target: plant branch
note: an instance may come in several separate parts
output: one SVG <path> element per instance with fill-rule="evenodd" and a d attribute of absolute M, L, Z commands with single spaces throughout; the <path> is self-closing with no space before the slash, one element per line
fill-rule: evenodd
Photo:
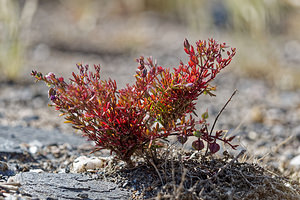
<path fill-rule="evenodd" d="M 222 108 L 215 119 L 214 122 L 210 131 L 210 135 L 209 133 L 210 137 L 213 131 L 217 121 L 220 116 L 225 109 L 226 107 L 229 103 L 235 94 L 236 94 L 237 90 L 235 89 L 231 96 L 226 103 Z"/>

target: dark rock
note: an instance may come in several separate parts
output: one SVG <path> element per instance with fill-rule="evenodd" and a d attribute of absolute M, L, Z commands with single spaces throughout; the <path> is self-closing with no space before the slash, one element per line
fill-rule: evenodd
<path fill-rule="evenodd" d="M 7 176 L 11 176 L 15 175 L 14 171 L 10 169 L 7 163 L 2 161 L 0 161 L 0 179 L 1 181 L 1 177 L 5 176 L 9 177 Z"/>
<path fill-rule="evenodd" d="M 292 134 L 296 136 L 295 137 L 299 142 L 300 140 L 300 125 L 296 127 L 295 127 L 292 133 L 294 133 Z"/>
<path fill-rule="evenodd" d="M 27 196 L 36 197 L 42 199 L 87 199 L 129 199 L 130 195 L 130 192 L 120 188 L 114 183 L 101 181 L 86 175 L 80 174 L 71 174 L 61 173 L 57 174 L 53 173 L 39 173 L 26 172 L 18 174 L 14 177 L 14 182 L 19 182 L 21 186 L 20 186 L 19 190 L 22 195 Z"/>
<path fill-rule="evenodd" d="M 8 170 L 8 166 L 6 162 L 4 162 L 0 161 L 0 173 L 1 173 Z"/>
<path fill-rule="evenodd" d="M 1 150 L 0 148 L 0 159 L 3 160 L 9 160 L 13 159 L 18 160 L 22 162 L 32 162 L 36 160 L 29 154 L 29 153 L 25 151 L 21 152 L 21 150 L 11 151 Z"/>
<path fill-rule="evenodd" d="M 39 120 L 40 117 L 37 115 L 30 115 L 32 116 L 27 116 L 23 117 L 23 120 L 28 123 L 29 122 Z"/>

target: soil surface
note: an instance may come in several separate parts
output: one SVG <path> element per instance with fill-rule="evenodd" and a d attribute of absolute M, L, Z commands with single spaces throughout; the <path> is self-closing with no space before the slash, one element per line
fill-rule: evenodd
<path fill-rule="evenodd" d="M 1 108 L 0 155 L 2 167 L 1 176 L 2 197 L 6 196 L 28 198 L 71 198 L 86 198 L 97 199 L 97 194 L 92 191 L 111 191 L 106 195 L 117 194 L 117 198 L 152 198 L 159 193 L 163 199 L 168 196 L 174 188 L 168 184 L 163 187 L 161 180 L 156 171 L 150 164 L 146 165 L 138 161 L 135 169 L 124 171 L 124 163 L 114 161 L 111 166 L 84 174 L 86 184 L 83 189 L 70 180 L 70 176 L 78 176 L 76 180 L 80 178 L 80 174 L 69 175 L 72 164 L 76 158 L 84 155 L 88 157 L 94 156 L 109 157 L 109 152 L 98 152 L 93 155 L 88 154 L 93 148 L 93 144 L 80 136 L 80 133 L 76 133 L 58 117 L 58 113 L 46 106 L 49 102 L 47 95 L 47 88 L 41 83 L 36 84 L 32 83 L 22 84 L 2 83 L 1 87 L 0 100 Z M 238 159 L 241 163 L 235 162 L 229 168 L 237 173 L 248 171 L 265 178 L 260 180 L 248 178 L 241 180 L 235 176 L 230 178 L 236 181 L 235 185 L 239 185 L 239 180 L 243 182 L 244 188 L 229 190 L 234 192 L 227 197 L 221 196 L 217 198 L 225 198 L 234 197 L 233 199 L 253 197 L 258 198 L 261 190 L 254 186 L 264 180 L 271 180 L 284 185 L 290 184 L 292 188 L 290 191 L 280 190 L 283 194 L 279 199 L 299 199 L 299 159 L 300 151 L 299 147 L 300 137 L 300 93 L 296 91 L 282 91 L 276 90 L 260 80 L 241 78 L 225 71 L 214 83 L 218 86 L 215 97 L 204 96 L 199 100 L 198 114 L 208 109 L 211 120 L 215 117 L 236 88 L 238 92 L 218 120 L 217 128 L 228 129 L 229 133 L 238 136 L 234 143 L 239 145 L 238 151 L 233 151 L 227 147 L 231 156 L 227 163 L 242 150 L 246 150 L 246 154 Z M 173 183 L 179 187 L 184 167 L 195 169 L 202 165 L 202 171 L 209 170 L 212 177 L 223 166 L 228 167 L 224 161 L 209 161 L 205 164 L 198 158 L 189 162 L 180 160 L 175 156 L 162 158 L 170 161 L 158 166 L 158 170 L 163 173 L 171 175 L 172 171 L 164 172 L 166 168 L 171 169 L 172 163 L 179 166 L 175 169 L 181 169 L 176 175 L 176 182 L 172 181 L 172 176 L 167 176 L 162 179 L 168 183 Z M 200 193 L 204 199 L 210 199 L 210 195 L 215 196 L 227 190 L 217 185 L 225 180 L 223 175 L 211 183 L 217 188 L 212 194 L 209 188 Z M 178 150 L 192 150 L 189 140 L 183 147 L 175 143 Z M 40 188 L 49 187 L 46 191 L 54 191 L 49 193 L 42 192 L 34 184 L 41 184 Z M 87 186 L 97 180 L 102 182 L 93 189 Z M 192 178 L 187 184 L 187 188 L 197 185 Z M 252 187 L 256 189 L 254 193 L 245 193 Z M 49 179 L 53 180 L 47 186 L 43 186 Z M 264 186 L 275 187 L 267 181 Z M 261 167 L 256 167 L 250 163 L 256 163 Z M 191 199 L 196 198 L 193 194 L 189 194 Z M 61 191 L 67 196 L 59 196 Z M 62 178 L 56 178 L 58 172 Z M 228 174 L 235 174 L 231 170 Z M 63 188 L 56 186 L 63 184 Z M 180 193 L 187 195 L 187 191 Z M 246 161 L 250 164 L 241 164 Z M 187 177 L 193 175 L 189 172 Z M 219 163 L 218 168 L 213 168 Z M 105 189 L 106 187 L 115 189 Z"/>

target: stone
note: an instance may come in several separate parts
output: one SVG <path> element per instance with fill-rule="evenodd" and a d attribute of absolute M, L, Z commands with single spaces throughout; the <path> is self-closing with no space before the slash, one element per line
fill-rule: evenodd
<path fill-rule="evenodd" d="M 62 145 L 67 143 L 72 146 L 78 146 L 84 144 L 89 144 L 86 139 L 77 135 L 73 134 L 65 134 L 55 130 L 51 131 L 47 131 L 33 128 L 25 127 L 17 126 L 19 127 L 9 127 L 0 125 L 0 155 L 9 155 L 9 157 L 25 157 L 26 152 L 33 154 L 37 153 L 39 149 L 43 146 L 51 145 L 54 144 L 58 145 Z"/>
<path fill-rule="evenodd" d="M 5 162 L 1 161 L 0 162 L 0 172 L 3 172 L 8 170 L 8 166 Z"/>
<path fill-rule="evenodd" d="M 22 172 L 13 177 L 13 182 L 20 183 L 19 192 L 24 196 L 29 196 L 33 198 L 46 199 L 101 199 L 105 200 L 116 199 L 130 199 L 130 192 L 117 186 L 115 183 L 98 180 L 87 175 L 82 174 L 62 173 L 57 174 L 55 173 L 42 173 Z"/>
<path fill-rule="evenodd" d="M 27 116 L 23 117 L 23 120 L 28 123 L 34 121 L 39 120 L 39 116 L 35 115 L 30 115 L 32 116 Z"/>
<path fill-rule="evenodd" d="M 108 164 L 111 159 L 111 157 L 91 157 L 81 156 L 77 158 L 76 158 L 73 163 L 70 172 L 75 173 L 79 173 L 96 170 L 102 168 L 106 165 Z"/>
<path fill-rule="evenodd" d="M 0 179 L 1 181 L 1 176 L 10 176 L 15 175 L 15 172 L 12 170 L 11 170 L 9 166 L 6 162 L 0 161 Z"/>
<path fill-rule="evenodd" d="M 38 152 L 39 148 L 41 148 L 43 145 L 40 141 L 34 140 L 28 144 L 24 144 L 24 143 L 22 144 L 27 145 L 27 148 L 31 154 L 36 154 Z"/>
<path fill-rule="evenodd" d="M 45 172 L 41 169 L 30 169 L 29 172 L 40 173 Z"/>
<path fill-rule="evenodd" d="M 254 140 L 256 140 L 258 136 L 257 132 L 253 131 L 250 131 L 248 135 L 249 139 Z"/>
<path fill-rule="evenodd" d="M 295 135 L 296 140 L 300 141 L 300 125 L 296 126 L 292 131 L 292 134 Z"/>
<path fill-rule="evenodd" d="M 264 119 L 264 114 L 263 107 L 261 106 L 253 106 L 255 107 L 251 108 L 250 112 L 250 116 L 247 118 L 251 118 L 249 119 L 251 122 L 258 123 L 262 123 Z"/>
<path fill-rule="evenodd" d="M 300 154 L 296 156 L 291 159 L 290 164 L 291 165 L 297 168 L 300 168 Z"/>
<path fill-rule="evenodd" d="M 0 146 L 0 150 L 5 148 L 12 149 L 17 149 L 19 148 L 19 144 L 24 143 L 37 145 L 38 143 L 38 146 L 44 145 L 44 146 L 52 144 L 61 144 L 68 143 L 71 145 L 77 145 L 75 146 L 85 143 L 87 143 L 86 139 L 74 134 L 68 134 L 62 133 L 56 130 L 48 131 L 32 128 L 19 126 L 15 127 L 0 126 L 0 139 L 1 143 Z M 32 141 L 36 140 L 34 143 Z"/>

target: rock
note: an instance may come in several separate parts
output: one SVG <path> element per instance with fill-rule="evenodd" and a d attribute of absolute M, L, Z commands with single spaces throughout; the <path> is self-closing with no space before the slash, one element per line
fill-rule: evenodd
<path fill-rule="evenodd" d="M 291 165 L 297 168 L 300 168 L 300 154 L 296 156 L 291 159 L 290 164 Z"/>
<path fill-rule="evenodd" d="M 8 165 L 4 162 L 0 161 L 0 172 L 3 172 L 8 170 Z"/>
<path fill-rule="evenodd" d="M 262 123 L 264 119 L 264 114 L 263 107 L 261 106 L 254 106 L 252 109 L 251 107 L 249 119 L 251 122 L 258 123 Z"/>
<path fill-rule="evenodd" d="M 258 136 L 257 132 L 253 131 L 250 131 L 248 135 L 249 139 L 254 140 L 256 140 Z"/>
<path fill-rule="evenodd" d="M 35 140 L 36 140 L 35 144 L 38 142 L 42 143 L 42 145 L 59 144 L 70 143 L 68 144 L 75 145 L 79 145 L 86 142 L 87 141 L 83 138 L 74 134 L 64 134 L 60 132 L 55 130 L 51 131 L 47 131 L 33 128 L 25 127 L 17 126 L 19 127 L 14 127 L 0 126 L 0 139 L 1 143 L 8 143 L 11 148 L 19 148 L 19 144 L 24 143 L 30 144 L 31 143 Z"/>
<path fill-rule="evenodd" d="M 70 172 L 75 173 L 80 173 L 85 172 L 102 168 L 106 165 L 108 164 L 111 159 L 111 157 L 91 157 L 81 156 L 77 158 L 76 158 L 73 163 Z"/>
<path fill-rule="evenodd" d="M 78 146 L 82 144 L 87 144 L 87 141 L 83 138 L 74 134 L 64 134 L 54 130 L 52 131 L 47 131 L 33 128 L 23 127 L 14 127 L 0 126 L 0 155 L 5 154 L 10 156 L 8 157 L 15 157 L 19 154 L 21 158 L 27 152 L 34 154 L 38 152 L 40 147 L 54 144 L 58 145 L 67 143 L 72 146 Z"/>
<path fill-rule="evenodd" d="M 39 116 L 35 115 L 30 115 L 32 116 L 26 116 L 22 118 L 25 122 L 30 123 L 28 122 L 39 120 Z"/>
<path fill-rule="evenodd" d="M 20 183 L 21 186 L 19 188 L 20 193 L 25 196 L 30 196 L 34 198 L 45 199 L 101 199 L 105 200 L 112 199 L 129 199 L 131 193 L 118 187 L 115 183 L 101 181 L 82 174 L 70 174 L 62 173 L 58 174 L 52 173 L 41 173 L 23 172 L 13 177 L 13 181 Z"/>
<path fill-rule="evenodd" d="M 45 172 L 41 169 L 30 169 L 29 172 L 38 173 L 40 173 Z"/>
<path fill-rule="evenodd" d="M 29 152 L 32 154 L 34 154 L 38 152 L 38 149 L 42 147 L 43 146 L 41 142 L 36 140 L 33 140 L 33 141 L 29 143 Z"/>
<path fill-rule="evenodd" d="M 0 181 L 2 176 L 3 179 L 3 176 L 11 176 L 15 175 L 15 172 L 12 170 L 11 170 L 9 166 L 6 162 L 0 161 Z"/>
<path fill-rule="evenodd" d="M 296 136 L 295 137 L 299 142 L 300 140 L 300 125 L 298 126 L 297 126 L 294 128 L 292 133 L 294 133 L 292 134 Z"/>

